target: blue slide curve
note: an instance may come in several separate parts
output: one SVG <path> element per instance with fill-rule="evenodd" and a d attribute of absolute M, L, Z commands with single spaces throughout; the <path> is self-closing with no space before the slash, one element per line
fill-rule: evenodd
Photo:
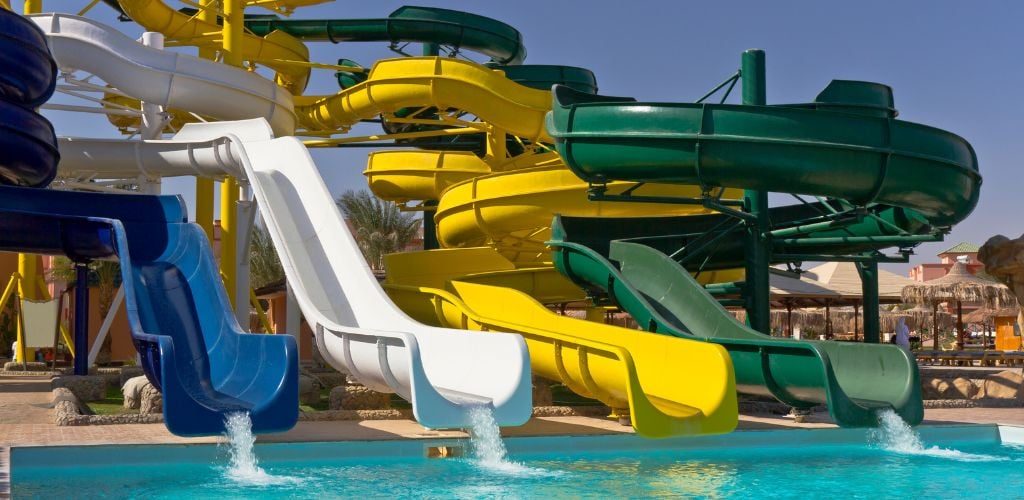
<path fill-rule="evenodd" d="M 251 414 L 254 432 L 279 432 L 291 428 L 298 418 L 298 359 L 295 338 L 285 335 L 256 335 L 243 332 L 232 314 L 207 238 L 199 226 L 188 223 L 184 202 L 178 197 L 86 193 L 0 186 L 0 251 L 64 255 L 77 262 L 116 257 L 120 262 L 130 330 L 147 376 L 163 393 L 165 425 L 173 433 L 185 436 L 222 434 L 225 413 L 245 411 Z M 0 184 L 43 187 L 53 178 L 59 158 L 51 125 L 31 109 L 52 95 L 53 82 L 29 73 L 20 81 L 22 67 L 7 64 L 8 59 L 0 59 Z M 0 54 L 33 47 L 49 61 L 44 38 L 34 34 L 39 29 L 16 14 L 0 9 Z"/>

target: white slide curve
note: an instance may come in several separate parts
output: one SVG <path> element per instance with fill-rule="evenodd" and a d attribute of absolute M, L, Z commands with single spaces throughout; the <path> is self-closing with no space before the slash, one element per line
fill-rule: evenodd
<path fill-rule="evenodd" d="M 255 73 L 180 53 L 147 47 L 113 28 L 83 17 L 56 13 L 46 13 L 27 16 L 46 33 L 53 56 L 62 71 L 81 70 L 100 76 L 109 84 L 135 98 L 151 104 L 181 109 L 220 120 L 237 120 L 261 117 L 267 120 L 277 136 L 294 134 L 296 121 L 291 93 L 270 80 Z"/>

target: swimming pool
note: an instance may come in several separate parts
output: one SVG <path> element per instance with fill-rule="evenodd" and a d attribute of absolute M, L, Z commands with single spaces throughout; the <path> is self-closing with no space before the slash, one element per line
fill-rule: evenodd
<path fill-rule="evenodd" d="M 508 438 L 504 441 L 512 462 L 486 465 L 472 458 L 426 458 L 442 449 L 457 453 L 469 440 L 436 440 L 274 444 L 256 445 L 265 476 L 236 481 L 226 475 L 228 449 L 212 445 L 169 445 L 14 448 L 11 453 L 13 498 L 123 496 L 157 498 L 350 497 L 637 497 L 660 496 L 710 497 L 735 496 L 783 497 L 839 495 L 846 497 L 944 497 L 981 494 L 994 498 L 1019 496 L 1024 479 L 1024 427 L 981 425 L 918 428 L 924 448 L 904 449 L 889 436 L 876 436 L 870 431 L 853 429 L 746 431 L 725 435 L 650 441 L 630 435 L 579 437 Z"/>

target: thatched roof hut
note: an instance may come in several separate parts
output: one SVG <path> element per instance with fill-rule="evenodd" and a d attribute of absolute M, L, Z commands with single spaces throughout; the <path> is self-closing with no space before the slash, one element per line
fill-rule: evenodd
<path fill-rule="evenodd" d="M 905 302 L 931 305 L 934 311 L 940 303 L 955 302 L 957 310 L 957 328 L 959 345 L 962 349 L 965 338 L 965 330 L 963 321 L 962 302 L 979 303 L 991 308 L 997 308 L 1017 303 L 1016 300 L 1006 285 L 972 275 L 968 270 L 966 263 L 957 261 L 947 274 L 940 278 L 903 287 L 902 296 Z M 937 344 L 937 330 L 935 340 Z"/>

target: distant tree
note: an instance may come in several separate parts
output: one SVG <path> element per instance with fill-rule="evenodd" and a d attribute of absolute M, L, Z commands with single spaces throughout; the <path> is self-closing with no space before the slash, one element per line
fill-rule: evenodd
<path fill-rule="evenodd" d="M 250 278 L 251 286 L 256 289 L 284 279 L 285 274 L 281 263 L 268 231 L 257 225 L 253 229 L 250 247 Z"/>
<path fill-rule="evenodd" d="M 120 266 L 117 261 L 96 260 L 88 264 L 90 286 L 95 286 L 98 290 L 98 308 L 100 316 L 105 318 L 111 309 L 115 295 L 122 282 Z M 62 281 L 71 285 L 76 281 L 77 275 L 74 263 L 65 257 L 55 257 L 48 273 L 49 280 Z M 111 349 L 112 335 L 107 335 L 102 343 L 96 359 L 97 364 L 105 364 L 111 360 Z"/>
<path fill-rule="evenodd" d="M 384 255 L 403 250 L 415 237 L 419 229 L 421 220 L 413 214 L 401 211 L 394 203 L 381 200 L 365 190 L 355 191 L 350 190 L 341 195 L 336 202 L 356 231 L 356 239 L 361 251 L 372 269 L 376 271 L 384 271 Z"/>

